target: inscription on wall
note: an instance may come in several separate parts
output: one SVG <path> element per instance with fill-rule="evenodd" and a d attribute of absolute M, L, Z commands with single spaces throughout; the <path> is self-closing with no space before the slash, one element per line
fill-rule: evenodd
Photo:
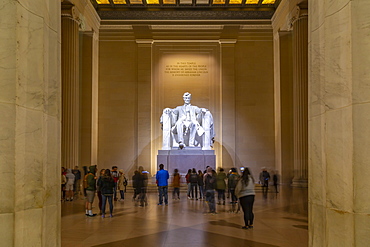
<path fill-rule="evenodd" d="M 200 76 L 203 74 L 207 74 L 208 70 L 207 65 L 198 63 L 193 61 L 189 61 L 185 62 L 177 62 L 174 64 L 169 64 L 165 65 L 165 69 L 164 73 L 167 74 L 174 76 L 186 77 L 189 76 Z"/>

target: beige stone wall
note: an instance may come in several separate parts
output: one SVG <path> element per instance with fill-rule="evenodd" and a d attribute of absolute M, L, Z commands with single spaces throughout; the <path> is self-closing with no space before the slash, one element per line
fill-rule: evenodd
<path fill-rule="evenodd" d="M 6 0 L 0 3 L 0 38 L 1 42 L 0 51 L 0 110 L 1 114 L 0 127 L 0 186 L 1 190 L 0 205 L 0 242 L 2 246 L 60 246 L 60 147 L 60 110 L 61 106 L 60 51 L 60 1 L 52 1 L 38 0 L 32 1 L 22 0 L 18 1 Z"/>
<path fill-rule="evenodd" d="M 274 129 L 274 94 L 273 71 L 273 42 L 272 41 L 255 41 L 237 42 L 235 56 L 236 81 L 235 94 L 236 102 L 235 106 L 236 130 L 235 134 L 236 138 L 236 166 L 247 166 L 251 168 L 254 176 L 257 180 L 261 167 L 265 167 L 269 169 L 274 169 L 275 162 Z"/>
<path fill-rule="evenodd" d="M 369 55 L 370 49 L 369 33 L 370 7 L 370 1 L 330 1 L 315 0 L 309 2 L 310 26 L 309 53 L 310 53 L 309 106 L 309 178 L 310 185 L 309 202 L 310 246 L 368 246 L 370 239 L 370 203 L 368 185 L 370 170 L 369 162 L 370 158 L 368 149 L 370 140 L 369 114 L 370 106 L 369 101 L 370 97 L 368 69 L 370 65 Z"/>
<path fill-rule="evenodd" d="M 137 155 L 137 88 L 138 87 L 137 80 L 137 46 L 136 42 L 105 41 L 100 41 L 99 50 L 99 111 L 98 115 L 99 117 L 98 168 L 110 168 L 115 165 L 126 170 L 131 167 L 136 163 Z"/>

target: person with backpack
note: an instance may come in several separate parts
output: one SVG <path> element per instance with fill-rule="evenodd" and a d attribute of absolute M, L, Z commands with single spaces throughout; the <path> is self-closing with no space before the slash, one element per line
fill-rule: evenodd
<path fill-rule="evenodd" d="M 174 169 L 173 180 L 172 184 L 173 188 L 173 200 L 177 200 L 176 199 L 180 200 L 180 182 L 181 176 L 179 172 L 178 173 L 178 169 Z"/>
<path fill-rule="evenodd" d="M 222 202 L 222 204 L 225 205 L 225 196 L 226 184 L 225 180 L 227 177 L 225 173 L 223 168 L 220 168 L 219 171 L 216 176 L 216 187 L 218 198 L 218 204 L 221 205 L 221 200 Z"/>
<path fill-rule="evenodd" d="M 238 200 L 238 199 L 235 194 L 235 188 L 240 178 L 240 176 L 237 172 L 236 168 L 232 167 L 228 175 L 228 188 L 231 195 L 231 204 L 236 204 Z"/>
<path fill-rule="evenodd" d="M 213 215 L 214 214 L 216 214 L 215 194 L 216 180 L 216 172 L 211 168 L 213 167 L 208 167 L 205 174 L 204 175 L 204 184 L 205 188 L 206 202 L 208 203 L 209 209 L 209 213 Z"/>
<path fill-rule="evenodd" d="M 85 206 L 86 212 L 86 216 L 93 217 L 97 215 L 95 214 L 93 214 L 92 211 L 92 203 L 93 205 L 96 189 L 96 175 L 95 177 L 96 170 L 96 166 L 90 166 L 89 168 L 89 172 L 84 178 L 84 186 L 86 190 L 86 202 Z"/>
<path fill-rule="evenodd" d="M 198 200 L 198 188 L 197 190 L 198 184 L 198 176 L 197 172 L 195 168 L 193 168 L 190 174 L 189 181 L 190 181 L 191 195 L 191 199 L 194 200 L 194 199 Z M 194 189 L 195 191 L 195 198 L 194 195 Z"/>
<path fill-rule="evenodd" d="M 66 184 L 65 188 L 66 192 L 66 201 L 73 201 L 73 197 L 74 193 L 73 192 L 73 188 L 75 180 L 75 176 L 72 172 L 72 169 L 67 169 L 67 172 L 65 176 L 66 178 Z"/>
<path fill-rule="evenodd" d="M 125 182 L 127 186 L 127 180 L 124 173 L 123 169 L 120 169 L 119 172 L 119 179 L 117 185 L 118 183 L 118 189 L 120 193 L 120 197 L 119 201 L 124 201 L 124 200 L 125 184 L 124 186 Z"/>

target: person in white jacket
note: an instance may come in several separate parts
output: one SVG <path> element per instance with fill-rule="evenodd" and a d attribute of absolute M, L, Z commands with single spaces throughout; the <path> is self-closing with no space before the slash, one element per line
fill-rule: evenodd
<path fill-rule="evenodd" d="M 255 196 L 255 190 L 254 179 L 250 172 L 248 168 L 245 168 L 240 180 L 239 180 L 235 189 L 235 193 L 239 200 L 244 213 L 244 219 L 245 225 L 241 228 L 244 229 L 252 229 L 253 227 L 254 216 L 253 211 L 253 207 Z"/>

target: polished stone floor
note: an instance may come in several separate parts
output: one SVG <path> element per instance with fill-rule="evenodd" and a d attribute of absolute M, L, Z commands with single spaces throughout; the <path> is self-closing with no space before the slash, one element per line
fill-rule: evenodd
<path fill-rule="evenodd" d="M 93 246 L 97 247 L 134 246 L 157 247 L 161 246 L 166 247 L 224 247 L 228 246 L 239 247 L 251 246 L 256 247 L 304 247 L 308 245 L 307 198 L 307 189 L 292 188 L 286 185 L 278 194 L 270 192 L 265 196 L 259 191 L 256 195 L 254 210 L 255 216 L 254 229 L 245 230 L 241 229 L 243 222 L 242 213 L 232 212 L 233 208 L 230 204 L 216 206 L 218 214 L 214 215 L 203 214 L 207 211 L 207 204 L 202 200 L 190 200 L 186 198 L 186 194 L 182 193 L 180 200 L 170 200 L 168 206 L 157 206 L 157 192 L 148 193 L 148 207 L 139 207 L 131 200 L 132 192 L 126 192 L 126 200 L 114 202 L 114 218 L 103 218 L 99 216 L 90 218 L 85 216 L 84 205 L 84 200 L 78 199 L 72 202 L 62 202 L 62 247 Z M 94 213 L 99 213 L 96 197 Z"/>

